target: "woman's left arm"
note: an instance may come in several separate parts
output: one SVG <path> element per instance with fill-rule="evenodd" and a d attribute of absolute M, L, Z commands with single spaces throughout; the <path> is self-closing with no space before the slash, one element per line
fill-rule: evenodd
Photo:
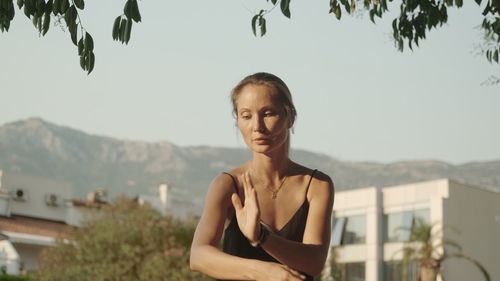
<path fill-rule="evenodd" d="M 309 210 L 302 243 L 288 240 L 275 234 L 271 233 L 266 240 L 261 246 L 266 252 L 282 263 L 293 269 L 315 276 L 321 273 L 327 256 L 330 241 L 331 227 L 331 216 L 334 199 L 334 186 L 332 180 L 326 175 L 319 172 L 310 184 L 308 197 L 309 203 Z"/>

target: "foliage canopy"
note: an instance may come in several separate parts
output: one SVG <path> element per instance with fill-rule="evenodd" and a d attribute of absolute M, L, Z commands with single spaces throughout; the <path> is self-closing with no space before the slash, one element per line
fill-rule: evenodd
<path fill-rule="evenodd" d="M 199 274 L 191 271 L 188 265 L 189 255 L 189 248 L 194 230 L 194 223 L 161 216 L 158 212 L 148 205 L 138 205 L 135 201 L 121 197 L 113 204 L 104 208 L 95 219 L 89 220 L 86 224 L 70 233 L 66 241 L 59 241 L 56 246 L 47 250 L 42 253 L 39 269 L 33 278 L 38 281 L 113 281 L 135 281 L 146 280 L 150 281 L 171 280 L 208 280 Z"/>
<path fill-rule="evenodd" d="M 84 28 L 79 15 L 85 8 L 85 0 L 17 0 L 17 5 L 32 22 L 41 35 L 45 35 L 49 30 L 51 18 L 59 22 L 64 21 L 73 43 L 78 50 L 81 68 L 90 74 L 95 66 L 94 44 L 91 34 Z M 403 51 L 406 44 L 411 49 L 426 37 L 426 33 L 441 26 L 448 21 L 448 8 L 453 7 L 461 8 L 464 0 L 400 0 L 399 15 L 392 20 L 393 38 L 398 51 Z M 486 43 L 482 51 L 489 62 L 499 63 L 500 43 L 500 0 L 474 0 L 476 4 L 482 8 L 483 20 L 481 24 Z M 343 13 L 351 14 L 359 7 L 368 11 L 371 21 L 375 23 L 375 17 L 381 18 L 388 10 L 388 3 L 394 0 L 329 0 L 329 12 L 340 20 Z M 133 23 L 141 22 L 141 16 L 137 0 L 125 0 L 123 13 L 116 18 L 112 27 L 112 39 L 127 44 L 131 37 Z M 274 6 L 269 9 L 262 9 L 253 16 L 251 20 L 252 30 L 255 36 L 263 36 L 267 33 L 266 15 L 279 6 L 282 14 L 287 18 L 291 18 L 291 0 L 265 0 Z M 15 15 L 14 0 L 0 0 L 0 31 L 7 32 Z"/>

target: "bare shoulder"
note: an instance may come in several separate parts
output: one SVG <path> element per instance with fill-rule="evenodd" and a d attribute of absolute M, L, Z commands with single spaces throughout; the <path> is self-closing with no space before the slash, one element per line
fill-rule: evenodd
<path fill-rule="evenodd" d="M 234 193 L 235 188 L 234 187 L 235 184 L 232 178 L 234 176 L 230 173 L 221 172 L 216 176 L 214 178 L 210 184 L 209 187 L 207 197 L 210 195 L 220 195 L 216 197 L 225 196 L 223 195 L 228 196 L 230 197 L 232 193 Z"/>
<path fill-rule="evenodd" d="M 294 163 L 295 168 L 294 169 L 296 174 L 298 174 L 303 175 L 306 181 L 307 181 L 311 180 L 310 187 L 311 188 L 318 189 L 329 189 L 333 191 L 334 185 L 333 181 L 330 176 L 316 169 L 312 169 L 310 168 L 297 163 Z M 312 174 L 312 179 L 310 178 L 311 176 Z"/>
<path fill-rule="evenodd" d="M 299 164 L 295 164 L 297 168 L 298 173 L 302 174 L 306 178 L 309 183 L 310 180 L 309 188 L 307 196 L 310 202 L 316 198 L 321 198 L 324 200 L 328 200 L 333 202 L 334 190 L 334 183 L 330 176 L 318 170 L 314 170 L 305 166 Z"/>
<path fill-rule="evenodd" d="M 318 170 L 314 173 L 313 182 L 310 183 L 312 184 L 322 186 L 323 188 L 330 189 L 334 190 L 334 185 L 333 181 L 330 176 Z"/>

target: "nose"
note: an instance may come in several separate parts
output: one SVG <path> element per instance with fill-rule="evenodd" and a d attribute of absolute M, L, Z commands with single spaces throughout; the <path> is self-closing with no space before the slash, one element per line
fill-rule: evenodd
<path fill-rule="evenodd" d="M 261 133 L 265 131 L 265 126 L 263 122 L 263 118 L 257 115 L 254 119 L 253 122 L 252 127 L 253 125 L 253 131 L 255 132 L 259 132 Z"/>

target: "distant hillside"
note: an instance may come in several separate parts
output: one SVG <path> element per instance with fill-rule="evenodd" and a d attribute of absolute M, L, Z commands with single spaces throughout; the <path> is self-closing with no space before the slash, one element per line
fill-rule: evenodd
<path fill-rule="evenodd" d="M 222 171 L 226 171 L 248 159 L 249 153 L 245 150 L 241 149 L 210 147 L 181 147 L 168 142 L 151 143 L 138 141 L 129 141 L 93 135 L 69 128 L 56 125 L 37 118 L 33 118 L 6 124 L 0 127 L 0 169 L 67 181 L 73 184 L 75 195 L 82 196 L 98 187 L 105 187 L 112 195 L 123 191 L 129 194 L 151 193 L 160 182 L 167 182 L 172 186 L 176 195 L 182 199 L 200 203 L 207 187 L 213 177 Z M 298 162 L 323 171 L 332 176 L 338 190 L 370 186 L 385 186 L 441 178 L 450 178 L 456 181 L 500 190 L 500 161 L 467 163 L 462 165 L 453 165 L 438 161 L 408 161 L 385 164 L 366 162 L 345 162 L 336 160 L 328 156 L 301 150 L 292 151 L 292 158 Z"/>

